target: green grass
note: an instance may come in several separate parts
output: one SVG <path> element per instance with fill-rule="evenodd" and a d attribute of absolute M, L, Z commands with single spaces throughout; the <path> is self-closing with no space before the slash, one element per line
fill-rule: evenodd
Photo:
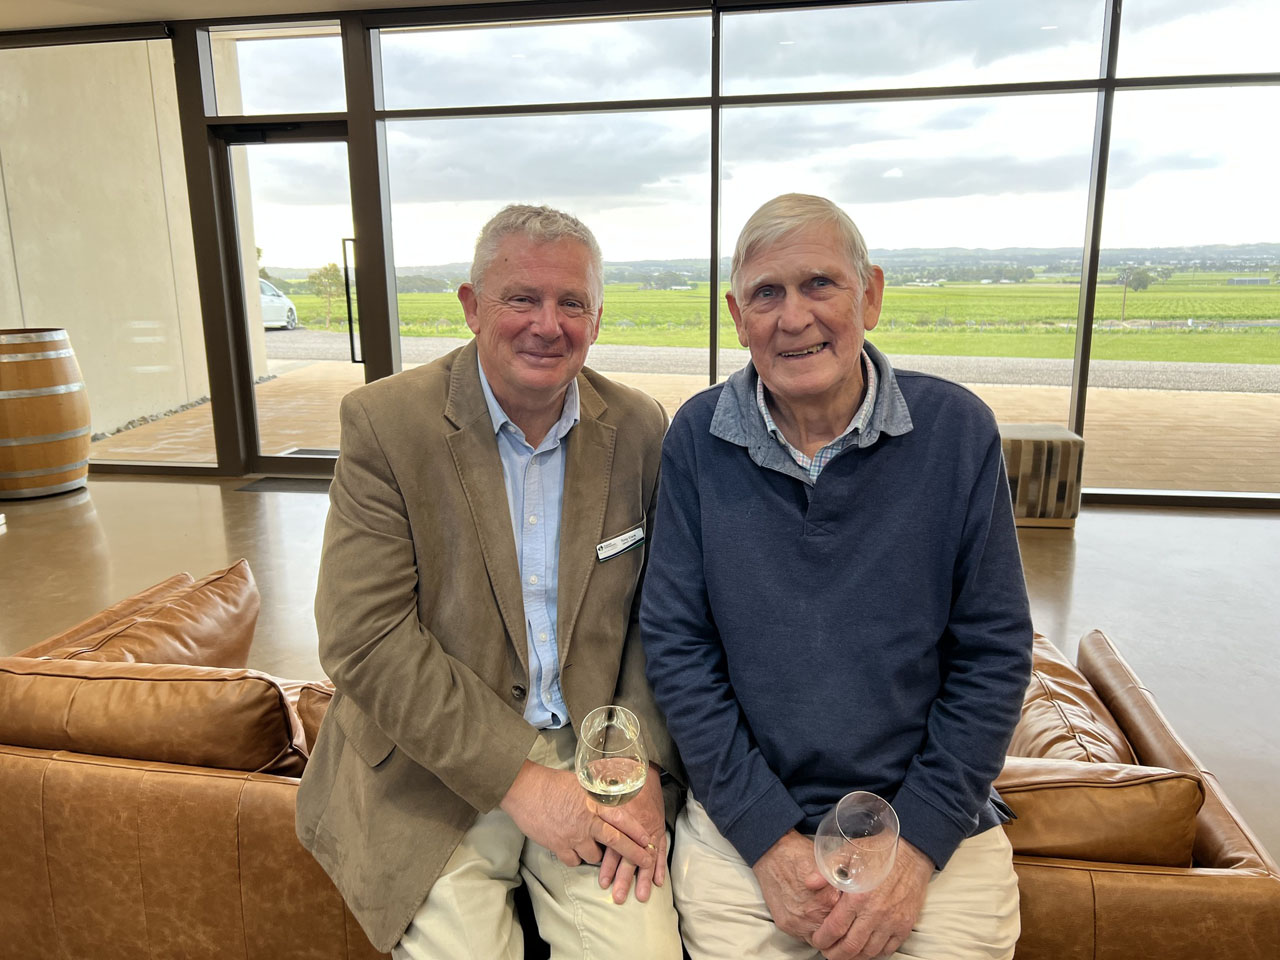
<path fill-rule="evenodd" d="M 1074 352 L 1074 329 L 1079 293 L 1078 284 L 1039 280 L 1014 284 L 947 283 L 937 287 L 892 286 L 886 289 L 882 318 L 871 339 L 887 352 L 905 354 L 1050 358 L 1070 358 Z M 1126 296 L 1103 275 L 1097 294 L 1096 321 L 1118 323 L 1124 298 L 1124 328 L 1095 328 L 1092 355 L 1100 359 L 1280 364 L 1280 327 L 1187 328 L 1185 322 L 1246 323 L 1280 319 L 1280 283 L 1266 286 L 1226 286 L 1227 274 L 1185 273 Z M 706 347 L 709 335 L 709 292 L 705 283 L 693 291 L 642 290 L 636 284 L 613 284 L 606 287 L 604 320 L 599 343 L 616 344 Z M 470 336 L 455 294 L 402 294 L 398 301 L 403 336 Z M 292 295 L 304 327 L 323 328 L 324 302 L 314 295 Z M 738 345 L 731 318 L 723 306 L 720 311 L 720 346 Z"/>

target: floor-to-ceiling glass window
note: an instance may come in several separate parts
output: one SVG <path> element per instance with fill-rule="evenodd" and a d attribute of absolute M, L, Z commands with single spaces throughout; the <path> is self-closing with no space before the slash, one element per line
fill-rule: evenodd
<path fill-rule="evenodd" d="M 1277 140 L 1271 118 L 1280 113 L 1280 86 L 1197 86 L 1185 84 L 1175 89 L 1124 88 L 1116 92 L 1086 410 L 1084 480 L 1088 487 L 1280 493 L 1280 191 L 1274 188 Z M 1271 39 L 1280 27 L 1280 9 L 1271 3 L 1236 0 L 1207 7 L 1131 0 L 1125 4 L 1117 74 L 1124 79 L 1266 70 L 1280 66 Z"/>
<path fill-rule="evenodd" d="M 588 364 L 656 395 L 671 410 L 706 383 L 711 298 L 708 252 L 710 241 L 710 121 L 708 108 L 652 109 L 652 101 L 707 96 L 710 80 L 710 17 L 703 15 L 379 31 L 385 109 L 395 112 L 386 124 L 402 361 L 405 366 L 425 362 L 470 339 L 455 291 L 467 279 L 476 235 L 483 223 L 508 203 L 546 204 L 578 215 L 596 234 L 605 260 L 604 318 Z M 587 112 L 571 104 L 605 105 Z M 536 109 L 543 104 L 559 105 L 554 113 Z M 482 108 L 509 108 L 505 116 Z"/>

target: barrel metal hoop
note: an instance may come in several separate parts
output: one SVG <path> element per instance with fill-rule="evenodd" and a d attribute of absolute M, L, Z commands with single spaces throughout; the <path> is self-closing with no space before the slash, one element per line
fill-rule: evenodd
<path fill-rule="evenodd" d="M 10 499 L 21 499 L 58 494 L 88 485 L 85 478 L 80 478 L 72 481 L 45 487 L 37 487 L 13 490 L 0 489 L 0 501 Z"/>
<path fill-rule="evenodd" d="M 47 330 L 24 333 L 16 333 L 0 334 L 0 345 L 23 343 L 44 342 L 66 339 L 68 334 L 62 329 Z"/>
<path fill-rule="evenodd" d="M 85 383 L 81 382 L 38 388 L 7 390 L 0 391 L 0 400 L 30 398 L 70 393 L 84 389 Z"/>
<path fill-rule="evenodd" d="M 56 466 L 22 471 L 0 471 L 0 480 L 12 479 L 29 478 L 52 475 L 66 472 L 87 466 L 89 460 L 86 458 L 81 460 Z"/>
<path fill-rule="evenodd" d="M 16 362 L 55 359 L 74 356 L 74 351 L 68 348 L 59 350 L 26 353 L 8 354 L 0 354 L 0 362 Z"/>
<path fill-rule="evenodd" d="M 39 443 L 52 443 L 80 437 L 90 433 L 91 427 L 85 426 L 72 430 L 63 432 L 14 438 L 0 438 L 0 447 L 29 445 Z"/>

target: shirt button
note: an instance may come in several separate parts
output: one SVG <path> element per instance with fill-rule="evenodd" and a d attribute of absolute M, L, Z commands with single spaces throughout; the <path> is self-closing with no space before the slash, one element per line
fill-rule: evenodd
<path fill-rule="evenodd" d="M 531 515 L 528 519 L 528 523 L 532 525 L 536 525 L 537 521 L 537 515 Z"/>
<path fill-rule="evenodd" d="M 529 584 L 538 584 L 538 579 L 537 575 L 530 575 L 529 580 Z"/>
<path fill-rule="evenodd" d="M 543 631 L 539 633 L 539 640 L 544 642 L 547 640 L 548 636 L 547 632 Z"/>

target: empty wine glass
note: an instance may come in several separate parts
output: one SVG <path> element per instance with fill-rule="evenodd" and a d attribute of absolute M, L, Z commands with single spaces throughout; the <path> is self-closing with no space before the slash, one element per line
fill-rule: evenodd
<path fill-rule="evenodd" d="M 636 796 L 643 787 L 647 772 L 647 759 L 642 740 L 639 720 L 629 709 L 616 705 L 604 705 L 593 710 L 585 717 L 580 727 L 575 757 L 575 771 L 582 786 L 597 802 L 609 806 L 621 805 Z"/>
<path fill-rule="evenodd" d="M 899 821 L 891 805 L 876 794 L 864 791 L 855 791 L 844 796 L 821 820 L 815 839 L 815 860 L 822 875 L 835 887 L 846 892 L 861 893 L 874 889 L 886 878 L 895 861 L 899 835 Z"/>

